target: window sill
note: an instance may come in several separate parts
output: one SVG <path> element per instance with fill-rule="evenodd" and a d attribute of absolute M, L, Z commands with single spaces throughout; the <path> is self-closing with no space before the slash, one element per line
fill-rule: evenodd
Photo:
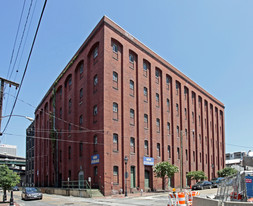
<path fill-rule="evenodd" d="M 113 185 L 119 185 L 119 183 L 113 183 Z"/>
<path fill-rule="evenodd" d="M 117 90 L 119 89 L 113 86 L 112 87 L 113 89 Z"/>
<path fill-rule="evenodd" d="M 146 100 L 143 101 L 146 103 L 148 103 L 148 101 Z"/>
<path fill-rule="evenodd" d="M 135 126 L 135 124 L 131 123 L 130 122 L 130 126 Z"/>
<path fill-rule="evenodd" d="M 118 57 L 113 57 L 115 56 L 111 57 L 116 60 L 117 61 L 118 61 Z"/>
<path fill-rule="evenodd" d="M 148 130 L 148 128 L 146 127 L 144 127 L 144 130 Z"/>
<path fill-rule="evenodd" d="M 135 152 L 130 152 L 130 155 L 135 155 Z"/>
<path fill-rule="evenodd" d="M 118 121 L 118 119 L 113 118 L 114 121 Z"/>
<path fill-rule="evenodd" d="M 119 153 L 119 151 L 117 150 L 113 150 L 114 153 Z"/>
<path fill-rule="evenodd" d="M 132 97 L 134 97 L 134 95 L 132 94 L 129 95 Z"/>

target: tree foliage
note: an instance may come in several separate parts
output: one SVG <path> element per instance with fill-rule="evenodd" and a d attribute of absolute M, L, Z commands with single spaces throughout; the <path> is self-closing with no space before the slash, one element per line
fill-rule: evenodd
<path fill-rule="evenodd" d="M 166 162 L 161 162 L 157 163 L 154 167 L 153 165 L 153 170 L 156 175 L 156 177 L 165 178 L 169 178 L 173 176 L 173 175 L 179 171 L 178 167 L 173 165 L 168 162 L 164 161 Z"/>
<path fill-rule="evenodd" d="M 20 176 L 15 172 L 13 172 L 13 171 L 9 169 L 7 165 L 0 165 L 0 186 L 4 191 L 12 189 L 12 187 L 13 187 L 18 184 L 20 180 Z"/>
<path fill-rule="evenodd" d="M 204 172 L 202 171 L 190 171 L 192 172 L 188 172 L 186 176 L 188 179 L 192 180 L 196 180 L 198 183 L 199 180 L 203 180 L 208 178 L 206 177 Z"/>
<path fill-rule="evenodd" d="M 236 169 L 229 167 L 227 167 L 223 169 L 218 171 L 217 173 L 219 177 L 225 177 L 237 174 L 238 171 Z"/>

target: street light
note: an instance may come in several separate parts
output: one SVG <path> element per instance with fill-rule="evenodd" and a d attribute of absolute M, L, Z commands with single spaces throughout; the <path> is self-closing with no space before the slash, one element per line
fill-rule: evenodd
<path fill-rule="evenodd" d="M 0 119 L 1 119 L 12 116 L 18 117 L 22 117 L 28 119 L 29 121 L 33 121 L 35 120 L 31 117 L 26 116 L 22 115 L 8 115 L 0 117 Z"/>
<path fill-rule="evenodd" d="M 124 159 L 125 163 L 125 198 L 127 195 L 127 179 L 128 175 L 127 170 L 127 165 L 128 159 L 126 155 Z"/>
<path fill-rule="evenodd" d="M 1 122 L 3 118 L 11 117 L 15 116 L 13 117 L 21 117 L 25 118 L 30 121 L 34 121 L 35 120 L 31 117 L 26 116 L 22 115 L 7 115 L 5 116 L 1 116 L 0 119 L 0 130 L 1 128 Z M 2 132 L 0 132 L 0 136 L 2 136 Z"/>

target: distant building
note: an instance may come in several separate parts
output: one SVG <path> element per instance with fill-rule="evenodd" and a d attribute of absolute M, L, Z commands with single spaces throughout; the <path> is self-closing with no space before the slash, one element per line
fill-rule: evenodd
<path fill-rule="evenodd" d="M 153 171 L 152 166 L 158 162 L 167 161 L 179 167 L 181 160 L 183 164 L 182 171 L 182 187 L 192 184 L 186 180 L 186 174 L 190 171 L 203 170 L 209 180 L 216 176 L 218 170 L 223 169 L 225 165 L 225 135 L 224 104 L 210 94 L 189 78 L 112 21 L 104 16 L 58 77 L 45 95 L 35 111 L 35 136 L 40 138 L 35 138 L 35 175 L 34 179 L 37 186 L 60 186 L 67 180 L 81 182 L 90 178 L 92 187 L 99 188 L 104 195 L 109 195 L 122 190 L 127 186 L 128 191 L 147 190 L 161 190 L 165 185 L 161 178 L 157 178 Z M 180 173 L 178 173 L 169 181 L 172 187 L 180 187 Z M 125 178 L 126 170 L 130 176 L 126 179 Z"/>
<path fill-rule="evenodd" d="M 0 154 L 5 154 L 9 155 L 16 156 L 17 146 L 13 145 L 0 144 Z"/>
<path fill-rule="evenodd" d="M 34 122 L 32 122 L 28 128 L 26 130 L 26 185 L 29 186 L 34 186 Z"/>
<path fill-rule="evenodd" d="M 235 167 L 236 165 L 236 168 L 241 167 L 242 167 L 242 165 L 243 157 L 246 156 L 246 152 L 242 151 L 240 152 L 238 152 L 226 153 L 226 167 Z"/>
<path fill-rule="evenodd" d="M 253 170 L 253 152 L 250 150 L 249 150 L 246 156 L 243 157 L 243 159 L 242 166 L 243 166 L 245 170 L 250 171 L 248 170 Z"/>
<path fill-rule="evenodd" d="M 11 155 L 9 155 L 6 153 L 2 154 L 1 152 L 0 157 L 0 165 L 2 165 L 4 164 L 8 166 L 8 168 L 20 175 L 21 178 L 20 185 L 23 186 L 25 182 L 25 170 L 26 162 L 25 158 Z"/>

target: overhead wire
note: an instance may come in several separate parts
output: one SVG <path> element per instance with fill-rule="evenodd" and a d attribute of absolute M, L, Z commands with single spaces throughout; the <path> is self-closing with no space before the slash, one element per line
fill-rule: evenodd
<path fill-rule="evenodd" d="M 23 4 L 23 5 L 20 17 L 18 26 L 15 38 L 13 47 L 11 56 L 8 70 L 7 75 L 7 79 L 10 77 L 8 77 L 10 70 L 11 66 L 14 53 L 16 45 L 16 43 L 20 27 L 22 18 L 23 16 L 24 9 L 26 1 L 27 0 L 25 0 Z"/>
<path fill-rule="evenodd" d="M 16 81 L 17 73 L 18 75 L 20 65 L 24 51 L 25 47 L 28 37 L 28 36 L 31 26 L 32 21 L 36 6 L 37 2 L 37 0 L 35 0 L 35 4 L 33 8 L 33 12 L 32 13 L 30 22 L 27 30 L 27 34 L 23 45 L 23 50 L 22 48 L 21 54 L 20 56 L 18 65 L 16 70 L 15 77 L 13 79 L 14 83 Z M 6 102 L 6 104 L 4 105 L 6 105 L 4 114 L 6 114 L 7 110 L 7 106 L 10 104 L 8 104 L 9 100 L 9 96 L 8 95 Z M 9 68 L 10 69 L 12 59 L 10 62 Z M 8 77 L 8 75 L 7 74 L 7 78 L 12 78 L 10 77 L 12 76 Z M 16 91 L 18 90 L 15 90 L 15 96 L 17 92 Z M 27 16 L 29 17 L 29 12 Z M 10 87 L 9 90 L 8 92 L 10 92 Z M 16 37 L 17 39 L 17 34 Z M 13 57 L 13 52 L 12 55 Z M 9 69 L 8 71 L 9 74 Z M 24 7 L 23 8 L 24 10 Z M 25 28 L 24 29 L 25 31 Z M 16 39 L 15 40 L 16 42 Z"/>
<path fill-rule="evenodd" d="M 6 124 L 4 128 L 2 133 L 4 133 L 7 128 L 9 123 L 15 107 L 20 91 L 21 90 L 24 79 L 28 66 L 30 59 L 33 49 L 34 45 L 38 32 L 42 18 L 45 8 L 47 1 L 48 0 L 45 0 L 42 11 L 40 17 L 37 27 L 34 37 L 30 51 L 27 61 L 24 72 L 23 73 L 22 77 L 18 90 L 13 106 L 11 110 L 11 112 Z"/>
<path fill-rule="evenodd" d="M 78 128 L 79 128 L 86 131 L 87 132 L 96 132 L 94 131 L 100 132 L 104 132 L 104 130 L 91 130 L 87 128 L 82 126 L 83 125 L 78 125 L 61 118 L 53 115 L 53 114 L 42 109 L 38 109 L 38 111 L 43 112 L 45 114 L 57 119 L 58 120 L 64 122 L 62 123 L 70 124 L 70 125 L 75 127 Z M 30 103 L 27 102 L 23 100 L 18 98 L 18 100 L 29 106 L 30 106 L 36 109 L 36 107 Z M 11 94 L 9 93 L 7 94 L 15 98 L 16 97 Z M 55 128 L 58 129 L 60 128 Z M 58 130 L 57 131 L 59 134 Z"/>

